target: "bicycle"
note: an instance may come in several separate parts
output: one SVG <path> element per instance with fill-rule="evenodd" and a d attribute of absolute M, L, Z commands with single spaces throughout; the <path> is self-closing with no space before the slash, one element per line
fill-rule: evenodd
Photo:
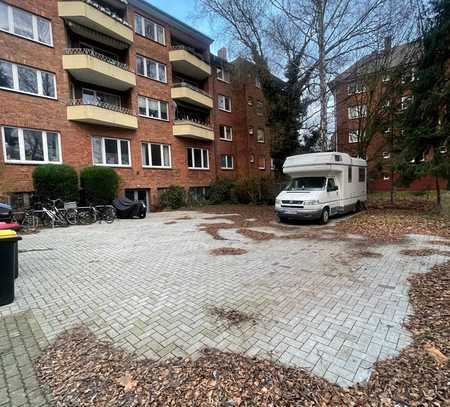
<path fill-rule="evenodd" d="M 100 205 L 94 206 L 90 203 L 88 207 L 78 209 L 78 215 L 79 223 L 86 225 L 104 221 L 109 224 L 113 223 L 116 217 L 116 212 L 113 206 L 109 205 Z"/>

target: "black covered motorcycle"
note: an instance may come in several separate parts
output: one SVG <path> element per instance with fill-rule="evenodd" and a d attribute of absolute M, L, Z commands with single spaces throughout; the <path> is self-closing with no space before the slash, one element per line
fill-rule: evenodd
<path fill-rule="evenodd" d="M 125 219 L 140 218 L 142 219 L 146 217 L 147 211 L 147 207 L 143 202 L 131 200 L 125 197 L 121 197 L 114 200 L 113 205 L 116 210 L 117 217 L 121 219 Z"/>

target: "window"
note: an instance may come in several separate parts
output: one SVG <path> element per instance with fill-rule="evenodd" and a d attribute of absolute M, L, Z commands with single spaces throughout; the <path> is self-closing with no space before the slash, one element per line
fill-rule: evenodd
<path fill-rule="evenodd" d="M 359 168 L 359 182 L 365 182 L 366 178 L 366 172 L 365 168 Z"/>
<path fill-rule="evenodd" d="M 252 97 L 248 97 L 248 103 L 247 101 L 249 107 L 253 106 L 253 98 Z"/>
<path fill-rule="evenodd" d="M 154 143 L 142 143 L 142 161 L 143 167 L 171 168 L 171 154 L 170 145 Z"/>
<path fill-rule="evenodd" d="M 167 72 L 166 65 L 144 57 L 137 54 L 136 59 L 136 65 L 137 65 L 136 69 L 138 74 L 145 76 L 151 79 L 165 83 L 167 83 Z"/>
<path fill-rule="evenodd" d="M 202 187 L 190 187 L 189 190 L 189 194 L 191 199 L 195 201 L 201 201 L 207 199 L 209 194 L 209 190 L 210 188 L 206 186 Z"/>
<path fill-rule="evenodd" d="M 390 176 L 388 175 L 384 175 L 383 178 L 384 181 L 386 181 L 390 180 Z"/>
<path fill-rule="evenodd" d="M 392 79 L 391 78 L 389 73 L 385 73 L 384 75 L 383 73 L 382 81 L 384 82 L 388 82 Z"/>
<path fill-rule="evenodd" d="M 447 154 L 448 150 L 446 146 L 445 145 L 440 147 L 439 146 L 439 150 L 440 154 Z"/>
<path fill-rule="evenodd" d="M 348 117 L 349 119 L 353 119 L 362 118 L 367 116 L 367 106 L 365 105 L 356 105 L 358 106 L 354 106 L 348 107 Z"/>
<path fill-rule="evenodd" d="M 100 91 L 90 89 L 82 88 L 82 100 L 84 104 L 94 105 L 105 104 L 115 106 L 121 106 L 121 101 L 120 96 Z"/>
<path fill-rule="evenodd" d="M 3 151 L 6 163 L 26 163 L 33 164 L 58 163 L 62 162 L 61 157 L 60 136 L 58 133 L 39 130 L 10 127 L 2 127 Z"/>
<path fill-rule="evenodd" d="M 265 134 L 263 129 L 258 129 L 257 132 L 257 142 L 260 143 L 264 143 L 265 141 Z"/>
<path fill-rule="evenodd" d="M 165 46 L 165 28 L 158 24 L 141 16 L 136 14 L 135 19 L 135 32 L 150 39 L 159 43 Z"/>
<path fill-rule="evenodd" d="M 390 127 L 389 127 L 387 128 L 386 128 L 384 132 L 385 136 L 389 136 L 391 134 L 391 130 L 392 131 Z"/>
<path fill-rule="evenodd" d="M 404 84 L 412 82 L 415 80 L 415 68 L 413 67 L 408 69 L 407 70 L 407 71 L 402 74 L 402 83 Z"/>
<path fill-rule="evenodd" d="M 0 30 L 3 31 L 47 45 L 52 46 L 52 30 L 50 21 L 26 11 L 6 4 L 0 1 Z"/>
<path fill-rule="evenodd" d="M 266 161 L 264 156 L 260 156 L 258 159 L 258 169 L 263 170 L 265 170 L 266 166 Z"/>
<path fill-rule="evenodd" d="M 249 128 L 249 135 L 253 135 L 254 133 L 254 129 L 251 125 Z"/>
<path fill-rule="evenodd" d="M 231 98 L 223 95 L 218 95 L 218 105 L 219 109 L 224 111 L 231 112 Z"/>
<path fill-rule="evenodd" d="M 250 163 L 254 164 L 253 163 L 255 162 L 255 158 L 254 154 L 250 154 Z"/>
<path fill-rule="evenodd" d="M 229 83 L 231 82 L 231 73 L 230 71 L 225 69 L 226 68 L 217 68 L 217 79 L 224 82 Z"/>
<path fill-rule="evenodd" d="M 348 168 L 348 183 L 352 183 L 353 173 L 353 168 L 354 167 L 350 166 Z"/>
<path fill-rule="evenodd" d="M 390 157 L 390 153 L 388 152 L 383 152 L 382 155 L 383 159 L 389 159 Z"/>
<path fill-rule="evenodd" d="M 412 96 L 403 96 L 401 100 L 401 109 L 402 111 L 408 109 L 412 101 Z"/>
<path fill-rule="evenodd" d="M 221 155 L 221 162 L 220 160 L 221 169 L 233 169 L 234 167 L 234 160 L 232 155 L 226 154 L 225 155 Z"/>
<path fill-rule="evenodd" d="M 334 157 L 335 161 L 338 162 L 342 162 L 343 160 L 341 155 L 337 154 L 335 154 Z"/>
<path fill-rule="evenodd" d="M 139 115 L 145 117 L 151 118 L 168 121 L 169 119 L 168 107 L 168 103 L 163 101 L 154 100 L 143 96 L 139 96 Z"/>
<path fill-rule="evenodd" d="M 386 109 L 388 109 L 391 105 L 390 99 L 387 99 L 382 102 L 382 107 Z"/>
<path fill-rule="evenodd" d="M 260 89 L 261 89 L 262 86 L 261 83 L 260 77 L 257 75 L 256 74 L 255 81 L 255 86 Z"/>
<path fill-rule="evenodd" d="M 0 60 L 0 88 L 44 97 L 56 99 L 56 89 L 55 74 L 48 72 L 39 70 L 29 67 L 8 62 L 4 60 Z"/>
<path fill-rule="evenodd" d="M 188 148 L 187 151 L 188 168 L 193 169 L 209 169 L 209 154 L 207 149 L 195 148 Z"/>
<path fill-rule="evenodd" d="M 275 163 L 273 158 L 272 157 L 270 161 L 271 163 L 271 170 L 275 170 Z"/>
<path fill-rule="evenodd" d="M 363 83 L 359 82 L 354 82 L 348 85 L 348 95 L 358 94 L 366 92 L 366 87 Z"/>
<path fill-rule="evenodd" d="M 98 137 L 92 137 L 93 159 L 94 166 L 95 165 L 114 166 L 131 167 L 130 140 L 114 139 Z"/>
<path fill-rule="evenodd" d="M 364 138 L 366 132 L 358 130 L 351 130 L 349 131 L 349 135 L 348 142 L 352 144 L 353 143 L 357 143 Z"/>
<path fill-rule="evenodd" d="M 232 127 L 222 125 L 219 127 L 220 131 L 220 138 L 221 140 L 232 141 L 233 132 L 232 131 Z"/>
<path fill-rule="evenodd" d="M 256 111 L 257 115 L 262 116 L 264 113 L 264 106 L 262 101 L 257 101 L 256 107 Z"/>

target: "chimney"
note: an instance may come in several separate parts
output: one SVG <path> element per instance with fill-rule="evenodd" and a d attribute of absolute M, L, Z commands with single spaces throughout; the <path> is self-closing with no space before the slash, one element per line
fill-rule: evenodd
<path fill-rule="evenodd" d="M 226 61 L 227 61 L 227 49 L 224 47 L 223 47 L 218 50 L 218 57 Z"/>
<path fill-rule="evenodd" d="M 386 51 L 390 51 L 392 46 L 392 37 L 390 36 L 388 36 L 384 38 L 384 50 Z"/>

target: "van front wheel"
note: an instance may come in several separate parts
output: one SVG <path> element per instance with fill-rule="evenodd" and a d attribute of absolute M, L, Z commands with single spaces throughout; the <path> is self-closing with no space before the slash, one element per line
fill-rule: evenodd
<path fill-rule="evenodd" d="M 329 219 L 330 213 L 328 208 L 324 208 L 321 214 L 320 223 L 324 225 L 328 223 Z"/>

